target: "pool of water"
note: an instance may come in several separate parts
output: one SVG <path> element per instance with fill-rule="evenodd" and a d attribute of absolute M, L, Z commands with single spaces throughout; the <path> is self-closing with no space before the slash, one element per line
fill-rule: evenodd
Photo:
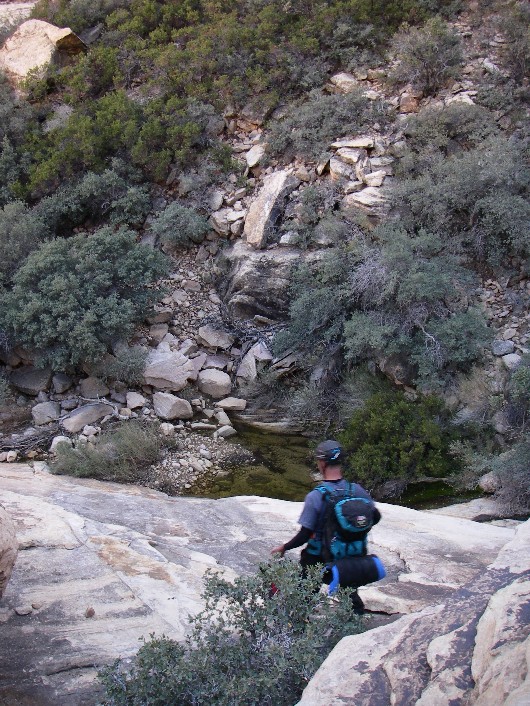
<path fill-rule="evenodd" d="M 245 427 L 238 430 L 237 442 L 251 451 L 256 459 L 253 465 L 241 465 L 227 471 L 226 475 L 214 479 L 206 491 L 200 492 L 203 496 L 217 498 L 241 495 L 256 495 L 294 501 L 302 501 L 307 493 L 315 486 L 315 481 L 319 480 L 313 459 L 309 440 L 303 436 L 273 434 Z M 390 499 L 393 503 L 417 509 L 431 509 L 469 500 L 481 494 L 456 492 L 454 488 L 440 479 L 411 484 L 400 498 Z"/>

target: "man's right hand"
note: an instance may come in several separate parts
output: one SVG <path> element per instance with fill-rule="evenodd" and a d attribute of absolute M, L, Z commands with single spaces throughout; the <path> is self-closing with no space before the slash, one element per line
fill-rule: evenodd
<path fill-rule="evenodd" d="M 283 557 L 285 552 L 284 545 L 283 545 L 276 547 L 270 551 L 271 555 L 278 554 L 280 554 L 281 557 Z"/>

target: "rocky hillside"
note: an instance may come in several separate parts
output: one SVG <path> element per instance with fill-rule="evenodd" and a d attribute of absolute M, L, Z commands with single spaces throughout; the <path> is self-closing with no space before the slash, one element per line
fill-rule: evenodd
<path fill-rule="evenodd" d="M 42 704 L 95 704 L 99 696 L 94 680 L 97 668 L 119 656 L 126 659 L 136 653 L 139 638 L 154 633 L 181 639 L 187 628 L 187 616 L 199 611 L 202 577 L 206 568 L 217 568 L 228 577 L 252 571 L 276 544 L 294 531 L 301 504 L 253 497 L 211 500 L 172 498 L 145 488 L 58 477 L 22 464 L 1 464 L 0 475 L 2 501 L 15 523 L 19 555 L 0 607 L 4 638 L 11 647 L 3 656 L 2 703 L 15 704 L 31 698 Z M 437 513 L 427 513 L 381 504 L 384 521 L 373 530 L 371 546 L 387 566 L 388 577 L 376 587 L 361 589 L 366 606 L 387 615 L 365 619 L 381 626 L 340 643 L 308 687 L 301 703 L 421 704 L 463 703 L 500 704 L 523 705 L 528 694 L 527 667 L 528 624 L 524 612 L 528 589 L 527 522 L 497 526 Z M 13 536 L 1 521 L 3 554 L 12 550 Z M 207 529 L 202 519 L 207 514 L 210 523 Z"/>
<path fill-rule="evenodd" d="M 524 149 L 526 111 L 518 103 L 509 110 L 486 108 L 484 96 L 511 75 L 506 67 L 506 48 L 511 40 L 500 32 L 496 13 L 480 20 L 471 8 L 442 31 L 445 41 L 460 46 L 461 56 L 439 85 L 420 88 L 412 74 L 398 92 L 387 76 L 407 62 L 396 40 L 391 63 L 335 73 L 298 110 L 286 103 L 273 114 L 232 106 L 208 124 L 222 147 L 230 151 L 234 171 L 206 180 L 200 166 L 171 165 L 166 180 L 152 185 L 137 237 L 145 247 L 160 247 L 169 255 L 168 275 L 157 282 L 164 290 L 148 317 L 128 340 L 105 331 L 112 312 L 98 318 L 93 334 L 104 357 L 89 361 L 62 332 L 44 331 L 26 336 L 36 325 L 13 308 L 10 320 L 18 331 L 0 355 L 17 404 L 3 411 L 6 427 L 17 425 L 16 433 L 2 435 L 2 461 L 56 450 L 58 442 L 92 448 L 107 422 L 158 419 L 167 438 L 177 433 L 185 458 L 167 458 L 164 484 L 179 493 L 213 472 L 222 472 L 223 447 L 215 442 L 235 434 L 234 421 L 281 424 L 292 429 L 307 426 L 308 410 L 328 394 L 340 399 L 352 363 L 380 373 L 411 396 L 436 390 L 461 424 L 489 424 L 492 446 L 501 451 L 520 436 L 525 417 L 530 288 L 522 241 L 510 251 L 504 241 L 513 237 L 497 224 L 495 247 L 487 230 L 502 204 L 492 204 L 491 211 L 464 216 L 478 221 L 477 233 L 450 236 L 450 250 L 460 251 L 460 270 L 437 242 L 422 243 L 411 235 L 424 225 L 413 209 L 426 185 L 419 176 L 427 161 L 438 162 L 432 144 L 440 143 L 447 198 L 455 203 L 463 198 L 450 190 L 471 188 L 463 182 L 452 186 L 452 170 L 473 169 L 471 157 L 510 148 L 505 136 Z M 0 59 L 8 76 L 21 78 L 31 70 L 60 72 L 99 40 L 83 35 L 87 44 L 38 20 L 29 20 L 5 43 Z M 400 275 L 400 262 L 411 256 L 428 268 L 413 275 L 421 280 L 432 266 L 442 273 L 435 299 L 420 290 L 413 295 L 390 289 L 375 307 L 372 288 L 388 288 L 388 276 L 411 277 L 410 261 Z M 336 252 L 356 279 L 348 292 L 338 291 L 343 275 L 338 267 L 335 277 L 336 300 L 318 288 L 312 299 L 294 282 L 294 273 L 305 267 L 317 283 Z M 60 134 L 76 115 L 56 91 L 49 106 L 47 134 Z M 6 303 L 8 309 L 26 295 L 25 312 L 48 297 L 45 280 L 30 294 L 22 274 Z M 508 150 L 499 156 L 504 187 L 485 165 L 485 177 L 501 192 L 509 179 L 526 178 Z M 406 242 L 392 254 L 395 223 L 409 229 Z M 337 409 L 330 408 L 315 425 L 344 424 Z M 262 375 L 276 384 L 273 402 L 263 400 Z M 524 216 L 523 195 L 515 186 L 506 195 Z M 82 292 L 72 322 L 92 306 Z M 40 312 L 40 321 L 62 317 L 60 308 Z M 60 212 L 66 192 L 62 186 L 51 198 Z M 73 230 L 88 233 L 85 209 Z M 472 208 L 463 202 L 447 217 L 446 230 L 450 232 L 455 211 Z M 213 443 L 194 439 L 195 431 L 211 434 Z M 469 247 L 469 235 L 482 240 L 481 251 Z M 308 394 L 313 403 L 300 406 L 295 394 Z M 38 202 L 23 217 L 40 219 Z M 472 197 L 490 205 L 489 189 Z M 77 185 L 67 198 L 79 198 L 86 186 Z M 106 172 L 120 191 L 118 172 Z M 386 328 L 377 329 L 376 317 L 384 317 Z M 481 140 L 496 135 L 496 147 Z M 334 313 L 327 310 L 334 301 L 341 302 Z M 397 331 L 404 333 L 404 340 L 396 346 Z M 412 231 L 407 224 L 413 215 L 417 221 Z M 37 269 L 30 281 L 46 276 Z M 442 177 L 432 171 L 430 184 Z M 403 296 L 402 310 L 393 304 Z M 38 350 L 43 340 L 50 349 Z M 355 126 L 347 116 L 356 113 Z M 415 39 L 405 33 L 402 42 Z M 94 211 L 88 220 L 102 217 Z"/>

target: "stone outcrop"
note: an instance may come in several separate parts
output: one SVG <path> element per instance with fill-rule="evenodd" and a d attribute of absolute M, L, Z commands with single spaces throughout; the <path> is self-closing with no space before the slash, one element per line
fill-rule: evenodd
<path fill-rule="evenodd" d="M 375 706 L 381 704 L 392 704 L 396 706 L 445 706 L 449 704 L 465 704 L 469 706 L 525 706 L 530 695 L 530 684 L 528 656 L 530 652 L 530 622 L 528 618 L 528 597 L 530 593 L 530 560 L 527 549 L 530 538 L 530 522 L 521 525 L 511 540 L 505 544 L 494 561 L 483 571 L 474 572 L 463 585 L 458 581 L 449 594 L 441 595 L 435 604 L 406 616 L 391 624 L 363 634 L 344 638 L 331 653 L 305 690 L 299 706 L 330 706 L 335 705 Z M 431 577 L 434 585 L 439 581 L 440 565 L 432 569 Z"/>
<path fill-rule="evenodd" d="M 47 368 L 42 369 L 29 366 L 24 366 L 15 370 L 11 375 L 9 379 L 10 383 L 19 391 L 31 396 L 37 396 L 40 392 L 48 389 L 52 378 L 52 371 Z"/>
<path fill-rule="evenodd" d="M 3 642 L 12 646 L 3 661 L 0 701 L 8 694 L 21 700 L 38 696 L 42 703 L 91 706 L 99 701 L 95 677 L 98 666 L 137 652 L 139 637 L 155 633 L 182 640 L 187 628 L 187 616 L 200 610 L 202 578 L 206 568 L 217 568 L 229 577 L 253 571 L 275 545 L 293 535 L 302 504 L 254 497 L 214 500 L 168 497 L 151 489 L 51 475 L 20 464 L 0 466 L 0 488 L 3 504 L 14 517 L 20 544 L 19 557 L 0 609 Z M 392 623 L 340 642 L 343 658 L 331 653 L 343 685 L 340 698 L 331 689 L 339 682 L 322 668 L 304 696 L 302 704 L 386 704 L 387 691 L 394 686 L 397 706 L 416 704 L 431 672 L 442 687 L 452 675 L 459 677 L 461 664 L 467 664 L 463 679 L 470 684 L 469 661 L 459 662 L 461 654 L 469 656 L 477 634 L 484 649 L 475 652 L 472 667 L 479 689 L 521 688 L 521 646 L 527 623 L 518 605 L 525 588 L 521 566 L 528 565 L 528 523 L 515 530 L 381 504 L 383 520 L 373 531 L 372 549 L 382 558 L 389 576 L 375 587 L 360 590 L 368 608 L 408 613 Z M 503 645 L 517 655 L 513 670 L 501 653 Z M 424 706 L 447 706 L 449 698 L 419 702 Z M 16 614 L 17 608 L 29 609 L 25 615 Z M 503 703 L 489 699 L 479 704 Z"/>
<path fill-rule="evenodd" d="M 265 245 L 276 224 L 281 213 L 285 198 L 299 185 L 299 181 L 290 171 L 285 170 L 271 174 L 265 178 L 261 191 L 251 205 L 246 218 L 243 232 L 246 242 L 251 246 L 257 249 L 262 249 Z"/>
<path fill-rule="evenodd" d="M 76 433 L 80 431 L 86 426 L 98 421 L 108 415 L 113 414 L 113 406 L 102 403 L 84 405 L 74 410 L 73 412 L 63 419 L 61 423 L 64 429 L 71 433 Z"/>
<path fill-rule="evenodd" d="M 62 64 L 67 61 L 73 56 L 86 50 L 86 46 L 77 35 L 68 28 L 59 28 L 47 22 L 32 19 L 23 23 L 5 43 L 0 52 L 0 67 L 18 80 L 26 78 L 30 72 L 38 71 L 41 75 L 45 75 L 46 67 L 52 62 Z"/>
<path fill-rule="evenodd" d="M 165 420 L 182 419 L 189 419 L 193 417 L 193 411 L 189 402 L 170 393 L 156 392 L 153 397 L 153 403 L 155 412 L 158 417 Z"/>
<path fill-rule="evenodd" d="M 224 398 L 230 393 L 232 385 L 230 376 L 222 371 L 215 369 L 205 369 L 200 372 L 198 376 L 197 383 L 200 391 L 216 399 Z"/>
<path fill-rule="evenodd" d="M 17 556 L 18 544 L 15 532 L 15 528 L 11 517 L 4 508 L 0 505 L 0 599 L 2 598 L 11 575 L 12 570 Z"/>
<path fill-rule="evenodd" d="M 226 280 L 227 288 L 223 298 L 230 314 L 236 318 L 245 319 L 258 315 L 277 320 L 286 316 L 288 308 L 287 292 L 290 284 L 290 274 L 293 266 L 301 261 L 299 250 L 279 249 L 275 250 L 257 251 L 241 241 L 236 241 L 232 247 L 225 252 L 229 269 Z"/>
<path fill-rule="evenodd" d="M 161 390 L 178 391 L 182 390 L 188 383 L 188 379 L 194 372 L 194 368 L 190 360 L 180 352 L 171 350 L 168 343 L 162 342 L 158 347 L 149 353 L 143 375 L 146 384 Z"/>

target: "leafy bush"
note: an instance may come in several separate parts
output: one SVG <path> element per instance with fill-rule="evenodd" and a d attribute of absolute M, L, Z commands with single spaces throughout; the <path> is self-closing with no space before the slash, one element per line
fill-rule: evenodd
<path fill-rule="evenodd" d="M 13 201 L 5 205 L 0 211 L 0 283 L 4 284 L 8 282 L 21 262 L 44 240 L 49 237 L 50 232 L 46 225 L 45 220 L 41 219 L 33 210 L 28 208 L 20 201 Z"/>
<path fill-rule="evenodd" d="M 45 223 L 54 235 L 64 235 L 74 227 L 84 224 L 89 219 L 95 224 L 106 220 L 115 225 L 139 225 L 145 218 L 150 208 L 150 198 L 146 187 L 133 182 L 139 178 L 132 170 L 127 170 L 124 164 L 117 160 L 113 160 L 111 167 L 98 174 L 89 171 L 77 183 L 64 185 L 52 195 L 41 199 L 33 211 Z"/>
<path fill-rule="evenodd" d="M 34 117 L 32 109 L 26 101 L 16 95 L 4 74 L 0 70 L 0 207 L 18 195 L 19 181 L 23 180 L 29 166 L 29 156 L 22 147 L 27 132 Z"/>
<path fill-rule="evenodd" d="M 50 465 L 53 473 L 71 475 L 84 478 L 88 477 L 115 482 L 132 483 L 145 480 L 148 468 L 160 459 L 163 447 L 166 442 L 157 425 L 132 420 L 122 423 L 112 430 L 103 432 L 94 446 L 87 444 L 79 444 L 74 448 L 66 444 L 59 444 L 56 451 L 56 459 Z M 113 411 L 109 406 L 109 412 Z"/>
<path fill-rule="evenodd" d="M 147 349 L 140 346 L 135 346 L 131 347 L 125 347 L 118 351 L 115 356 L 107 356 L 93 368 L 93 374 L 105 381 L 119 381 L 129 386 L 141 384 L 143 381 L 143 372 L 145 368 L 145 364 L 148 353 Z"/>
<path fill-rule="evenodd" d="M 406 27 L 395 34 L 392 40 L 392 50 L 398 62 L 395 68 L 390 75 L 391 80 L 403 84 L 410 83 L 414 89 L 422 91 L 426 95 L 432 95 L 446 84 L 449 78 L 455 77 L 462 62 L 462 52 L 459 37 L 445 22 L 437 17 L 428 20 L 423 27 L 417 28 Z"/>
<path fill-rule="evenodd" d="M 290 160 L 294 155 L 317 160 L 329 146 L 330 142 L 342 135 L 355 133 L 367 128 L 374 122 L 383 123 L 387 120 L 385 106 L 375 101 L 368 100 L 360 90 L 344 95 L 327 95 L 315 90 L 310 93 L 307 101 L 290 109 L 286 117 L 273 122 L 270 127 L 269 149 L 272 153 L 282 155 L 283 159 Z"/>
<path fill-rule="evenodd" d="M 191 618 L 192 632 L 182 645 L 165 637 L 153 638 L 141 648 L 132 670 L 118 663 L 102 671 L 100 676 L 106 689 L 106 704 L 114 706 L 153 706 L 157 704 L 177 704 L 184 706 L 199 704 L 215 704 L 219 706 L 289 706 L 297 702 L 304 687 L 330 651 L 343 636 L 361 631 L 359 620 L 352 613 L 349 597 L 339 592 L 338 602 L 333 603 L 318 591 L 321 579 L 318 569 L 302 579 L 298 565 L 287 560 L 270 564 L 262 564 L 254 575 L 237 578 L 232 585 L 211 571 L 206 573 L 204 593 L 205 608 L 198 616 Z M 270 596 L 272 583 L 279 589 L 274 596 Z"/>
<path fill-rule="evenodd" d="M 5 404 L 8 399 L 10 398 L 11 392 L 9 384 L 6 378 L 2 375 L 0 375 L 0 405 Z"/>
<path fill-rule="evenodd" d="M 206 218 L 193 209 L 182 205 L 177 202 L 173 202 L 157 215 L 151 224 L 151 230 L 158 237 L 162 243 L 174 246 L 188 246 L 194 243 L 199 243 L 203 241 L 209 229 L 209 225 Z"/>
<path fill-rule="evenodd" d="M 499 133 L 499 129 L 492 113 L 483 107 L 458 103 L 453 103 L 446 106 L 424 109 L 419 114 L 408 117 L 405 133 L 407 137 L 407 152 L 397 164 L 398 175 L 417 176 L 428 168 L 433 158 L 448 157 L 478 146 L 486 139 Z"/>
<path fill-rule="evenodd" d="M 528 200 L 530 173 L 525 157 L 524 145 L 499 137 L 493 137 L 465 152 L 446 157 L 430 154 L 430 160 L 425 159 L 423 174 L 402 179 L 394 187 L 394 202 L 400 210 L 405 226 L 411 229 L 424 228 L 438 234 L 446 240 L 452 238 L 454 247 L 462 247 L 475 257 L 497 263 L 508 254 L 527 254 L 530 250 L 527 224 L 530 217 L 530 204 Z"/>
<path fill-rule="evenodd" d="M 404 484 L 422 477 L 443 477 L 453 472 L 456 464 L 450 453 L 451 435 L 448 430 L 447 419 L 441 401 L 433 397 L 420 398 L 417 402 L 408 401 L 400 392 L 376 394 L 366 402 L 363 408 L 354 413 L 340 438 L 347 452 L 347 468 L 352 477 L 380 496 L 384 491 L 384 482 L 402 479 Z"/>
<path fill-rule="evenodd" d="M 441 238 L 424 232 L 409 234 L 397 225 L 387 224 L 374 230 L 374 243 L 357 241 L 346 248 L 336 248 L 315 264 L 302 266 L 294 273 L 288 327 L 275 336 L 275 352 L 280 353 L 291 348 L 305 352 L 308 357 L 323 355 L 337 345 L 342 345 L 348 358 L 356 362 L 366 359 L 399 356 L 406 359 L 417 382 L 426 385 L 431 389 L 442 381 L 447 372 L 466 368 L 481 355 L 482 348 L 488 339 L 488 332 L 482 314 L 467 307 L 458 294 L 471 283 L 470 273 L 462 268 L 455 257 L 445 254 Z"/>
<path fill-rule="evenodd" d="M 461 477 L 455 477 L 454 481 L 457 486 L 463 486 L 470 489 L 476 488 L 480 477 L 487 473 L 492 472 L 496 475 L 499 481 L 499 488 L 493 495 L 512 516 L 520 516 L 526 518 L 530 512 L 530 465 L 528 460 L 530 456 L 530 435 L 526 432 L 510 449 L 497 455 L 480 453 L 472 449 L 469 445 L 458 443 L 454 445 L 453 452 L 465 467 L 464 472 Z"/>
<path fill-rule="evenodd" d="M 119 7 L 125 4 L 124 0 L 39 0 L 32 11 L 32 17 L 46 20 L 61 27 L 70 27 L 74 32 L 79 33 L 103 21 L 105 17 Z"/>
<path fill-rule="evenodd" d="M 89 236 L 79 235 L 66 240 L 57 240 L 45 243 L 30 255 L 13 277 L 13 288 L 2 296 L 1 322 L 17 342 L 38 351 L 40 361 L 59 369 L 85 361 L 98 362 L 113 340 L 127 338 L 132 332 L 134 323 L 141 320 L 157 295 L 156 290 L 147 287 L 167 271 L 166 259 L 152 248 L 136 244 L 134 234 L 124 229 L 114 231 L 108 226 Z"/>
<path fill-rule="evenodd" d="M 530 9 L 526 2 L 516 2 L 506 8 L 499 22 L 499 30 L 506 36 L 507 44 L 501 49 L 504 68 L 508 70 L 512 79 L 517 83 L 522 83 L 528 76 L 530 64 Z"/>

